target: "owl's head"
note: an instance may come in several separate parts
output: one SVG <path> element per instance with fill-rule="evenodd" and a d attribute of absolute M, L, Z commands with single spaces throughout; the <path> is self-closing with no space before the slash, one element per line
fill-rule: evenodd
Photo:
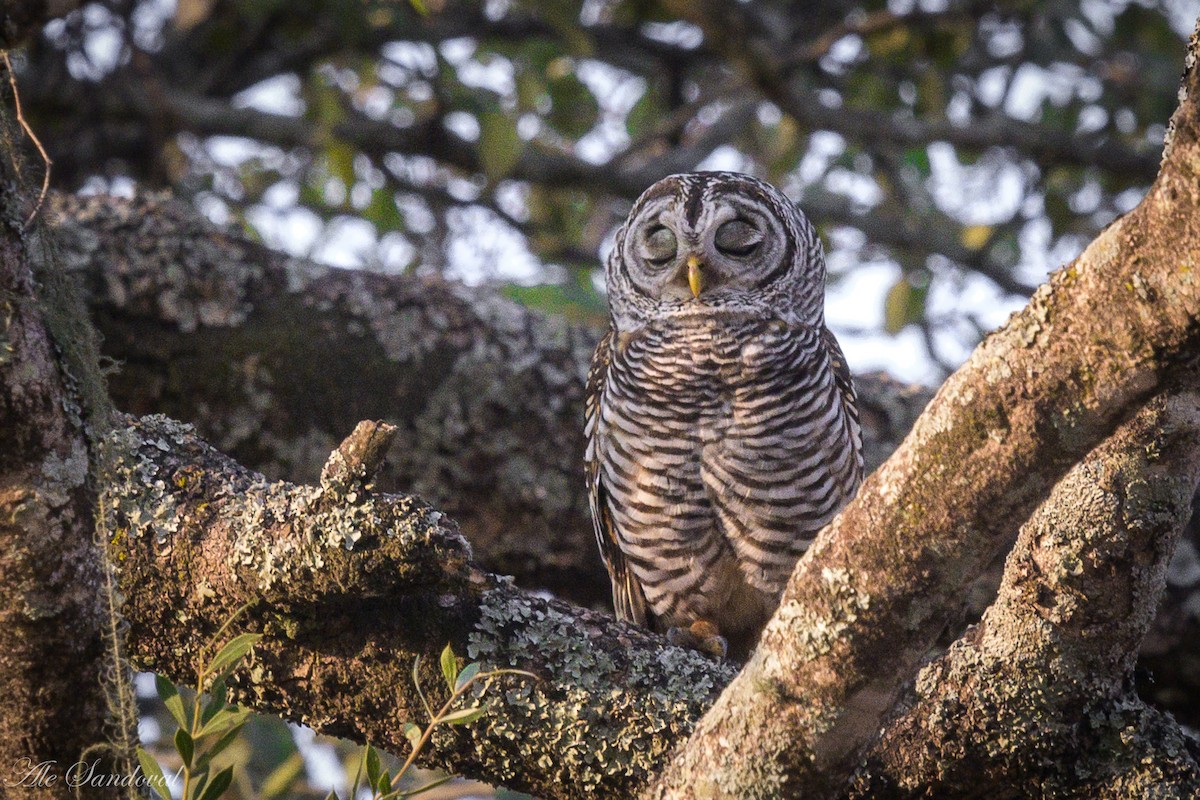
<path fill-rule="evenodd" d="M 798 207 L 771 185 L 747 175 L 728 172 L 699 172 L 668 176 L 642 193 L 619 232 L 605 269 L 611 311 L 619 329 L 629 329 L 662 316 L 697 316 L 730 314 L 813 325 L 822 323 L 825 269 L 822 247 L 814 228 Z"/>

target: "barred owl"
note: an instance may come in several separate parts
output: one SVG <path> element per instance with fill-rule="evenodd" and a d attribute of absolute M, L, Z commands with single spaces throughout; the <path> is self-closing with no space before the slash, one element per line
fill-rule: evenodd
<path fill-rule="evenodd" d="M 598 346 L 588 378 L 586 463 L 591 509 L 600 550 L 611 578 L 617 616 L 667 633 L 700 636 L 702 647 L 743 659 L 756 642 L 796 562 L 816 534 L 853 495 L 862 479 L 861 437 L 851 377 L 838 344 L 823 322 L 825 262 L 816 231 L 800 210 L 775 188 L 752 177 L 724 171 L 669 176 L 649 188 L 638 200 L 618 234 L 606 267 L 611 327 Z"/>

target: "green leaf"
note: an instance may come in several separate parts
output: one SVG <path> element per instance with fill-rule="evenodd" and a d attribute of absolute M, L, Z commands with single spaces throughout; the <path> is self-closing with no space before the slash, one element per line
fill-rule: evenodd
<path fill-rule="evenodd" d="M 889 290 L 885 298 L 885 315 L 884 326 L 887 333 L 894 335 L 900 332 L 910 321 L 908 313 L 909 301 L 912 291 L 912 286 L 902 276 Z"/>
<path fill-rule="evenodd" d="M 331 174 L 339 180 L 348 191 L 356 182 L 356 175 L 354 166 L 355 150 L 348 144 L 340 140 L 332 140 L 326 148 L 326 156 Z"/>
<path fill-rule="evenodd" d="M 199 800 L 211 776 L 207 771 L 202 774 L 199 774 L 197 779 L 191 786 L 189 791 L 184 794 L 182 800 Z"/>
<path fill-rule="evenodd" d="M 403 727 L 403 734 L 414 749 L 418 746 L 423 734 L 423 729 L 419 726 L 411 722 L 406 722 Z"/>
<path fill-rule="evenodd" d="M 187 714 L 182 699 L 176 686 L 165 677 L 155 674 L 155 685 L 157 694 L 180 728 L 188 728 Z"/>
<path fill-rule="evenodd" d="M 196 759 L 195 770 L 199 771 L 205 769 L 208 765 L 210 761 L 227 748 L 236 740 L 244 725 L 244 723 L 235 726 L 228 731 Z"/>
<path fill-rule="evenodd" d="M 470 723 L 480 718 L 486 711 L 486 707 L 473 707 L 452 712 L 437 720 L 441 723 L 456 725 L 461 725 Z"/>
<path fill-rule="evenodd" d="M 304 758 L 299 752 L 293 752 L 268 774 L 259 788 L 258 800 L 274 800 L 287 794 L 304 769 Z"/>
<path fill-rule="evenodd" d="M 443 650 L 440 657 L 440 662 L 442 673 L 446 681 L 448 688 L 452 690 L 455 688 L 455 680 L 458 672 L 457 665 L 457 661 L 449 643 Z"/>
<path fill-rule="evenodd" d="M 982 248 L 990 241 L 994 228 L 986 225 L 966 226 L 961 232 L 960 239 L 964 246 L 971 250 L 978 250 Z"/>
<path fill-rule="evenodd" d="M 480 669 L 480 665 L 476 662 L 468 665 L 460 672 L 454 685 L 453 688 L 456 692 L 463 687 L 479 673 Z"/>
<path fill-rule="evenodd" d="M 195 746 L 194 740 L 188 732 L 182 728 L 176 731 L 174 738 L 174 744 L 177 751 L 180 755 L 185 765 L 190 768 L 194 754 Z"/>
<path fill-rule="evenodd" d="M 516 284 L 507 284 L 500 289 L 506 296 L 528 307 L 552 314 L 566 316 L 569 320 L 594 324 L 603 323 L 607 318 L 607 307 L 603 298 L 591 282 L 590 271 L 579 269 L 571 271 L 578 274 L 578 280 L 573 280 L 565 284 L 538 284 L 527 286 Z"/>
<path fill-rule="evenodd" d="M 230 785 L 232 781 L 233 766 L 228 766 L 216 775 L 211 781 L 197 800 L 215 800 L 223 794 Z"/>
<path fill-rule="evenodd" d="M 221 673 L 228 667 L 232 667 L 249 653 L 252 648 L 263 638 L 261 634 L 244 633 L 233 638 L 220 649 L 208 666 L 207 672 L 211 674 Z"/>
<path fill-rule="evenodd" d="M 196 735 L 197 739 L 207 736 L 222 733 L 236 725 L 243 724 L 249 715 L 249 710 L 231 707 L 218 712 L 201 729 Z"/>
<path fill-rule="evenodd" d="M 928 153 L 926 149 L 922 147 L 914 147 L 908 149 L 904 152 L 903 159 L 906 164 L 916 169 L 924 177 L 928 177 L 931 172 L 931 168 Z"/>
<path fill-rule="evenodd" d="M 577 140 L 589 132 L 595 125 L 599 116 L 599 105 L 591 91 L 571 72 L 557 76 L 552 76 L 547 86 L 552 103 L 552 107 L 547 119 L 554 128 L 570 139 Z"/>
<path fill-rule="evenodd" d="M 480 115 L 480 159 L 483 170 L 492 182 L 501 179 L 508 175 L 519 160 L 524 144 L 517 132 L 515 121 L 500 112 L 487 112 Z"/>
<path fill-rule="evenodd" d="M 364 749 L 357 760 L 357 764 L 353 780 L 350 787 L 348 796 L 350 800 L 357 800 L 360 785 L 366 762 L 366 750 Z"/>
<path fill-rule="evenodd" d="M 910 323 L 920 322 L 924 316 L 925 304 L 928 293 L 928 286 L 914 286 L 910 277 L 902 275 L 888 292 L 885 298 L 885 311 L 884 328 L 887 333 L 895 335 Z"/>
<path fill-rule="evenodd" d="M 171 795 L 161 768 L 153 757 L 140 746 L 136 748 L 136 753 L 141 770 L 152 790 L 163 800 L 172 800 Z"/>
<path fill-rule="evenodd" d="M 373 746 L 367 745 L 365 751 L 366 768 L 368 783 L 371 788 L 379 792 L 380 764 L 379 754 Z"/>
<path fill-rule="evenodd" d="M 391 792 L 392 779 L 388 771 L 384 770 L 380 776 L 376 789 L 380 794 L 385 794 Z"/>
<path fill-rule="evenodd" d="M 201 716 L 201 726 L 207 724 L 217 713 L 226 708 L 227 704 L 226 699 L 226 684 L 223 676 L 217 679 L 213 684 L 208 702 L 204 706 Z"/>
<path fill-rule="evenodd" d="M 425 696 L 425 692 L 421 690 L 421 656 L 416 656 L 413 660 L 413 684 L 416 688 L 416 696 L 421 697 L 421 705 L 424 705 L 426 714 L 433 716 L 433 706 L 430 705 L 430 701 Z"/>
<path fill-rule="evenodd" d="M 405 227 L 404 220 L 397 206 L 393 193 L 385 189 L 381 188 L 373 191 L 369 203 L 362 213 L 363 217 L 370 221 L 380 232 L 395 231 L 402 231 Z"/>
<path fill-rule="evenodd" d="M 635 140 L 652 129 L 662 118 L 662 110 L 654 91 L 650 86 L 629 110 L 625 122 L 627 131 L 631 138 Z"/>

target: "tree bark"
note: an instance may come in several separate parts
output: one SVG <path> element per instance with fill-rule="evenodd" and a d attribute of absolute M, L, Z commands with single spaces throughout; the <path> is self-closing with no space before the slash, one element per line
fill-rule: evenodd
<path fill-rule="evenodd" d="M 112 653 L 105 647 L 114 629 L 102 589 L 106 581 L 100 549 L 93 543 L 93 492 L 88 480 L 90 454 L 84 425 L 101 425 L 86 398 L 86 377 L 65 367 L 74 352 L 89 356 L 87 341 L 76 340 L 62 346 L 51 334 L 45 317 L 59 315 L 59 332 L 66 329 L 61 316 L 72 311 L 37 295 L 31 263 L 44 258 L 48 243 L 36 228 L 25 224 L 32 206 L 20 201 L 6 164 L 0 164 L 0 788 L 0 793 L 39 798 L 72 798 L 88 764 L 98 761 L 97 772 L 108 775 L 121 763 L 133 716 L 120 720 L 119 690 L 122 676 L 112 674 Z M 82 797 L 115 797 L 120 790 L 85 783 L 78 788 Z"/>
<path fill-rule="evenodd" d="M 1199 743 L 1184 736 L 1169 718 L 1143 704 L 1132 689 L 1134 659 L 1166 583 L 1167 566 L 1200 479 L 1200 396 L 1193 391 L 1157 397 L 1063 478 L 1023 529 L 1008 562 L 999 596 L 980 622 L 917 677 L 915 701 L 890 724 L 855 778 L 854 798 L 965 797 L 984 790 L 989 798 L 1044 796 L 1089 798 L 1200 797 Z"/>
<path fill-rule="evenodd" d="M 387 444 L 385 426 L 364 423 L 328 460 L 320 488 L 266 482 L 199 441 L 188 427 L 155 415 L 115 431 L 106 441 L 101 504 L 120 570 L 137 663 L 186 680 L 207 638 L 243 602 L 255 604 L 245 618 L 265 635 L 238 695 L 258 709 L 302 721 L 324 731 L 405 751 L 404 721 L 423 719 L 422 702 L 410 678 L 413 660 L 426 656 L 420 679 L 427 695 L 445 697 L 433 656 L 446 641 L 469 659 L 534 671 L 541 679 L 507 678 L 487 692 L 490 713 L 477 723 L 434 738 L 424 762 L 555 798 L 629 796 L 652 779 L 734 671 L 609 617 L 524 592 L 478 568 L 451 521 L 415 498 L 375 493 L 370 481 Z M 1188 512 L 1200 464 L 1200 411 L 1196 394 L 1156 401 L 1063 479 L 1024 530 L 999 599 L 981 625 L 921 675 L 915 707 L 894 722 L 858 777 L 857 796 L 921 796 L 933 785 L 941 796 L 970 796 L 983 779 L 991 797 L 1055 784 L 1077 796 L 1141 797 L 1149 783 L 1164 796 L 1185 796 L 1197 777 L 1190 745 L 1170 719 L 1143 706 L 1127 690 L 1129 669 L 1163 583 L 1172 543 Z M 769 788 L 747 783 L 736 794 L 781 796 Z M 1072 759 L 1048 760 L 1053 747 L 1071 748 Z M 1090 770 L 1073 785 L 1070 777 L 1085 763 Z"/>

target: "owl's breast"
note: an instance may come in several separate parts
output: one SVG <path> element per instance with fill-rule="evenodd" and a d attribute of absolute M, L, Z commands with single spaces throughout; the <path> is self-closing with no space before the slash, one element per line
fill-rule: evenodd
<path fill-rule="evenodd" d="M 631 342 L 627 354 L 630 366 L 639 376 L 642 388 L 655 397 L 664 417 L 686 420 L 700 443 L 723 434 L 730 418 L 738 387 L 744 383 L 746 369 L 742 339 L 737 331 L 716 323 L 697 324 L 681 328 L 647 331 L 645 335 Z"/>

